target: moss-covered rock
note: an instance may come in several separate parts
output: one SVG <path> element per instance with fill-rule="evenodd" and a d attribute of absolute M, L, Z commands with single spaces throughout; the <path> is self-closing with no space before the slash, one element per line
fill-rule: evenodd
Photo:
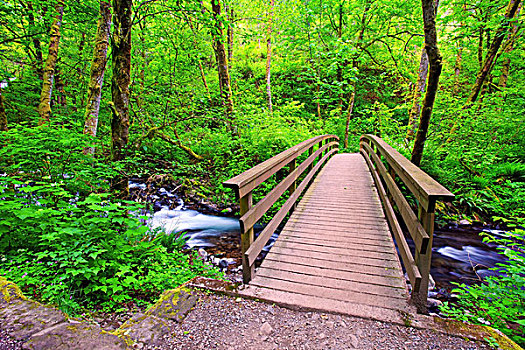
<path fill-rule="evenodd" d="M 523 349 L 500 331 L 488 326 L 475 325 L 453 320 L 434 317 L 433 321 L 437 327 L 449 334 L 465 336 L 466 337 L 480 341 L 486 341 L 490 340 L 498 344 L 498 348 L 504 350 L 523 350 Z"/>
<path fill-rule="evenodd" d="M 196 304 L 198 297 L 191 294 L 191 290 L 187 288 L 181 287 L 176 289 L 165 291 L 160 298 L 151 308 L 147 310 L 146 314 L 181 322 Z"/>
<path fill-rule="evenodd" d="M 136 344 L 140 347 L 146 345 L 161 346 L 164 342 L 164 337 L 171 332 L 171 327 L 167 321 L 155 316 L 138 313 L 128 320 L 114 333 L 122 338 L 127 340 L 131 346 L 131 343 Z"/>
<path fill-rule="evenodd" d="M 4 278 L 0 276 L 0 293 L 1 291 L 0 300 L 0 307 L 14 300 L 26 300 L 25 296 L 22 293 L 19 287 L 15 283 L 11 282 Z"/>

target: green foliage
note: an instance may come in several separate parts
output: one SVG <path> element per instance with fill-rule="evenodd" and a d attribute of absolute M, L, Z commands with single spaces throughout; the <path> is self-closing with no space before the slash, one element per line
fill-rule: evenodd
<path fill-rule="evenodd" d="M 458 301 L 454 304 L 445 303 L 441 310 L 447 315 L 456 319 L 478 324 L 486 324 L 498 329 L 522 346 L 525 345 L 525 278 L 523 272 L 525 268 L 525 230 L 516 230 L 505 238 L 499 238 L 493 237 L 489 234 L 484 234 L 484 241 L 488 243 L 497 244 L 500 252 L 509 260 L 490 270 L 495 272 L 497 276 L 490 276 L 484 279 L 481 284 L 468 286 L 461 284 L 453 292 L 458 294 Z"/>
<path fill-rule="evenodd" d="M 5 145 L 0 151 L 2 166 L 8 173 L 0 177 L 0 218 L 0 252 L 0 274 L 20 285 L 25 292 L 44 301 L 56 303 L 62 309 L 70 313 L 78 313 L 82 307 L 112 310 L 138 299 L 149 301 L 164 290 L 181 284 L 197 275 L 220 276 L 217 271 L 210 268 L 194 255 L 182 253 L 183 240 L 168 237 L 162 232 L 150 232 L 147 226 L 132 214 L 140 212 L 143 206 L 127 201 L 116 202 L 111 200 L 111 194 L 103 192 L 97 193 L 91 192 L 94 187 L 100 191 L 107 187 L 106 177 L 115 174 L 114 170 L 81 153 L 86 144 L 79 133 L 55 127 L 17 128 L 1 135 L 0 143 Z"/>

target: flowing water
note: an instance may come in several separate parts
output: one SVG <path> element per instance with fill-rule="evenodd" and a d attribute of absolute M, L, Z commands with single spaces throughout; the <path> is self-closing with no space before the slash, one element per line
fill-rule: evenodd
<path fill-rule="evenodd" d="M 161 188 L 150 200 L 155 203 L 155 211 L 148 221 L 148 225 L 152 227 L 161 227 L 169 234 L 185 234 L 188 248 L 203 248 L 209 253 L 221 258 L 232 258 L 236 260 L 236 265 L 240 265 L 240 251 L 239 247 L 240 233 L 239 223 L 236 218 L 204 214 L 196 210 L 187 209 L 181 199 L 167 190 Z M 503 260 L 503 256 L 497 253 L 496 245 L 484 243 L 479 233 L 483 231 L 500 237 L 505 232 L 486 228 L 468 228 L 451 225 L 443 229 L 435 230 L 434 239 L 431 274 L 436 282 L 437 287 L 449 290 L 453 287 L 452 282 L 471 284 L 495 272 L 487 270 Z M 146 186 L 140 183 L 132 182 L 130 186 L 131 190 L 144 190 Z M 270 248 L 279 234 L 275 233 L 265 248 L 266 253 Z M 255 226 L 256 234 L 262 230 L 262 226 Z"/>

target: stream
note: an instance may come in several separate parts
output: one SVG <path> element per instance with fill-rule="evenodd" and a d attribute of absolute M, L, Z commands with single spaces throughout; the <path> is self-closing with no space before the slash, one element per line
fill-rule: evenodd
<path fill-rule="evenodd" d="M 206 254 L 218 266 L 221 259 L 227 259 L 227 271 L 239 275 L 232 280 L 240 280 L 239 267 L 241 263 L 241 257 L 239 245 L 240 230 L 238 220 L 234 218 L 217 215 L 209 215 L 187 207 L 179 197 L 162 187 L 147 199 L 154 204 L 154 213 L 147 222 L 151 228 L 161 227 L 169 234 L 184 234 L 187 239 L 186 244 L 188 248 L 198 249 Z M 434 237 L 431 273 L 436 283 L 436 289 L 442 294 L 448 294 L 454 286 L 452 282 L 472 284 L 489 275 L 494 274 L 489 268 L 494 267 L 498 263 L 504 261 L 504 257 L 497 253 L 496 245 L 484 243 L 478 233 L 484 231 L 500 237 L 504 231 L 487 228 L 475 228 L 451 224 L 446 227 L 435 230 Z M 139 182 L 130 182 L 130 191 L 140 191 L 146 189 L 146 185 Z M 263 251 L 268 252 L 278 236 L 276 231 Z M 262 230 L 264 226 L 255 226 L 255 235 Z"/>

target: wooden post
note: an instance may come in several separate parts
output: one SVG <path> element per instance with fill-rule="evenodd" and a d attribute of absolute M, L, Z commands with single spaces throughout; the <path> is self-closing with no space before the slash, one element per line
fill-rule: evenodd
<path fill-rule="evenodd" d="M 295 191 L 297 187 L 297 182 L 295 181 L 289 186 L 288 191 L 289 196 L 291 196 Z M 296 159 L 295 159 L 289 163 L 289 173 L 292 173 L 296 168 L 297 162 L 296 164 Z M 291 214 L 295 209 L 297 205 L 297 203 L 294 203 L 289 212 Z"/>
<path fill-rule="evenodd" d="M 253 227 L 251 227 L 246 229 L 246 232 L 241 232 L 241 251 L 242 255 L 243 277 L 243 283 L 248 284 L 255 275 L 255 265 L 250 266 L 247 257 L 245 253 L 253 242 L 254 240 L 254 234 Z M 244 215 L 252 206 L 253 202 L 252 197 L 252 193 L 251 191 L 240 199 L 240 216 Z"/>
<path fill-rule="evenodd" d="M 418 294 L 413 293 L 412 299 L 417 308 L 419 313 L 427 313 L 427 302 L 428 292 L 430 273 L 434 226 L 435 214 L 435 201 L 429 201 L 428 212 L 420 203 L 418 206 L 418 217 L 424 229 L 427 233 L 429 237 L 428 245 L 426 250 L 426 254 L 422 254 L 416 249 L 416 254 L 415 261 L 422 277 L 420 290 Z"/>

